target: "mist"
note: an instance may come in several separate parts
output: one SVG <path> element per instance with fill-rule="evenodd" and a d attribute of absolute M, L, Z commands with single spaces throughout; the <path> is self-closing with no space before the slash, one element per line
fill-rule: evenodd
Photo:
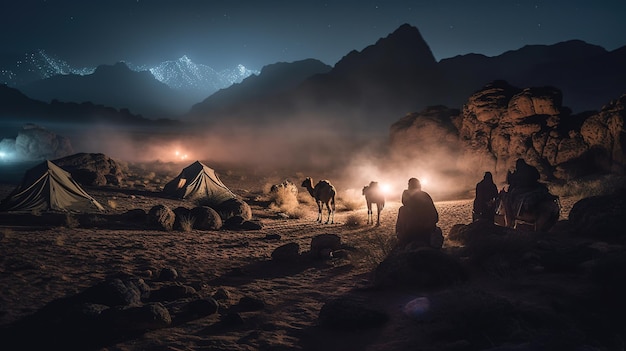
<path fill-rule="evenodd" d="M 118 161 L 137 163 L 150 163 L 150 167 L 156 167 L 160 164 L 169 163 L 181 169 L 195 161 L 200 160 L 218 171 L 234 167 L 252 173 L 273 174 L 276 179 L 311 176 L 314 180 L 327 179 L 336 186 L 339 196 L 347 200 L 362 200 L 362 188 L 372 181 L 378 181 L 386 190 L 389 201 L 399 200 L 402 190 L 406 188 L 408 179 L 414 177 L 420 179 L 423 189 L 431 194 L 436 201 L 453 197 L 466 196 L 480 179 L 477 175 L 465 173 L 458 165 L 459 153 L 458 148 L 440 140 L 422 140 L 418 147 L 414 144 L 398 145 L 390 142 L 389 131 L 380 129 L 346 128 L 350 124 L 345 121 L 331 121 L 317 115 L 301 113 L 288 119 L 272 120 L 255 123 L 241 123 L 226 120 L 219 123 L 197 123 L 187 122 L 171 126 L 133 126 L 110 124 L 44 124 L 43 126 L 58 134 L 69 138 L 74 152 L 102 153 Z M 302 179 L 291 179 L 299 186 Z"/>

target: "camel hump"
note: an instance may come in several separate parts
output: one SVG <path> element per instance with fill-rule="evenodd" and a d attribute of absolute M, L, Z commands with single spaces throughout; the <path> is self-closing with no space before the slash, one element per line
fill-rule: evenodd
<path fill-rule="evenodd" d="M 322 180 L 320 180 L 317 185 L 326 186 L 332 187 L 332 185 L 329 180 L 324 179 Z"/>
<path fill-rule="evenodd" d="M 334 195 L 336 192 L 336 190 L 334 186 L 328 180 L 324 179 L 325 180 L 320 180 L 315 187 L 315 189 L 317 189 L 320 191 L 329 191 L 330 194 Z M 328 190 L 323 190 L 323 189 L 327 189 Z"/>

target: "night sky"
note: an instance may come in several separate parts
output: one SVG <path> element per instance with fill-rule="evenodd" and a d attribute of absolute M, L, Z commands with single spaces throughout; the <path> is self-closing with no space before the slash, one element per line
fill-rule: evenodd
<path fill-rule="evenodd" d="M 351 50 L 360 50 L 391 33 L 404 22 L 418 28 L 438 60 L 461 54 L 478 53 L 493 56 L 531 44 L 552 44 L 576 38 L 613 50 L 626 44 L 626 1 L 578 0 L 527 1 L 483 0 L 479 1 L 459 0 L 385 1 L 353 0 L 348 1 L 278 0 L 265 1 L 253 0 L 83 0 L 2 0 L 0 39 L 3 53 L 18 54 L 41 49 L 75 66 L 89 67 L 121 61 L 149 65 L 187 55 L 195 62 L 222 69 L 242 64 L 251 69 L 259 69 L 268 64 L 316 58 L 332 66 Z"/>

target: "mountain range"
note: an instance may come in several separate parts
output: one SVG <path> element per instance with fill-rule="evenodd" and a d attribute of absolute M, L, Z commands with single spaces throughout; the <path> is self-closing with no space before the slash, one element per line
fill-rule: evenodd
<path fill-rule="evenodd" d="M 17 88 L 32 98 L 49 102 L 53 100 L 68 102 L 91 102 L 119 108 L 127 108 L 138 114 L 148 115 L 154 118 L 177 115 L 184 112 L 193 104 L 221 89 L 236 83 L 253 74 L 258 74 L 257 70 L 251 70 L 241 65 L 219 71 L 215 70 L 209 66 L 193 62 L 188 56 L 183 56 L 176 60 L 165 61 L 151 66 L 119 62 L 113 65 L 102 65 L 98 67 L 76 67 L 42 50 L 17 56 L 5 54 L 0 55 L 0 82 L 10 87 Z"/>
<path fill-rule="evenodd" d="M 216 111 L 214 99 L 210 97 L 192 108 L 189 118 L 215 122 L 240 116 L 246 124 L 270 119 L 293 118 L 299 115 L 312 115 L 336 126 L 362 130 L 373 129 L 386 131 L 391 124 L 408 113 L 419 111 L 429 106 L 442 105 L 460 109 L 469 96 L 490 82 L 500 80 L 522 87 L 554 86 L 563 92 L 563 105 L 575 112 L 595 110 L 626 92 L 626 52 L 626 46 L 610 52 L 598 46 L 575 40 L 549 45 L 533 45 L 492 57 L 475 54 L 464 55 L 437 61 L 416 27 L 404 24 L 388 36 L 360 51 L 352 51 L 345 56 L 327 73 L 319 73 L 305 79 L 293 89 L 276 93 L 270 96 L 266 93 L 262 100 L 251 101 L 246 95 L 238 99 L 231 97 L 232 104 Z M 239 85 L 224 89 L 223 94 L 227 91 L 243 90 L 242 86 L 253 84 L 248 78 Z M 265 79 L 263 71 L 254 82 Z"/>
<path fill-rule="evenodd" d="M 203 97 L 184 92 L 200 82 L 196 77 L 206 77 L 211 70 L 195 65 L 187 57 L 165 64 L 163 68 L 136 72 L 124 63 L 99 67 L 88 75 L 71 74 L 53 76 L 16 87 L 31 98 L 44 101 L 53 100 L 79 102 L 87 101 L 120 109 L 126 108 L 133 114 L 140 114 L 148 118 L 166 117 L 205 123 L 218 123 L 228 120 L 238 123 L 265 123 L 269 121 L 314 117 L 333 127 L 346 129 L 387 131 L 390 125 L 406 114 L 438 104 L 460 109 L 470 95 L 492 81 L 502 80 L 519 87 L 554 86 L 563 92 L 563 105 L 575 112 L 595 110 L 626 92 L 626 46 L 609 52 L 601 47 L 576 40 L 548 45 L 532 45 L 491 57 L 478 54 L 463 55 L 437 61 L 417 28 L 404 23 L 392 33 L 360 51 L 351 51 L 332 67 L 314 59 L 268 65 L 257 75 L 240 67 L 239 77 L 248 77 Z M 184 81 L 183 77 L 190 77 L 174 91 L 173 81 Z"/>

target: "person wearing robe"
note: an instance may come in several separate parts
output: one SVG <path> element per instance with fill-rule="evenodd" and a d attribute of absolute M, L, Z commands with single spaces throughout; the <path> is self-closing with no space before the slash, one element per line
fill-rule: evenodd
<path fill-rule="evenodd" d="M 399 209 L 396 225 L 396 233 L 398 240 L 398 245 L 403 247 L 410 243 L 419 246 L 431 246 L 431 234 L 437 230 L 437 225 L 439 217 L 433 201 L 430 195 L 422 190 L 420 181 L 416 178 L 411 178 L 408 182 L 408 188 L 403 191 L 402 196 L 402 205 Z"/>

